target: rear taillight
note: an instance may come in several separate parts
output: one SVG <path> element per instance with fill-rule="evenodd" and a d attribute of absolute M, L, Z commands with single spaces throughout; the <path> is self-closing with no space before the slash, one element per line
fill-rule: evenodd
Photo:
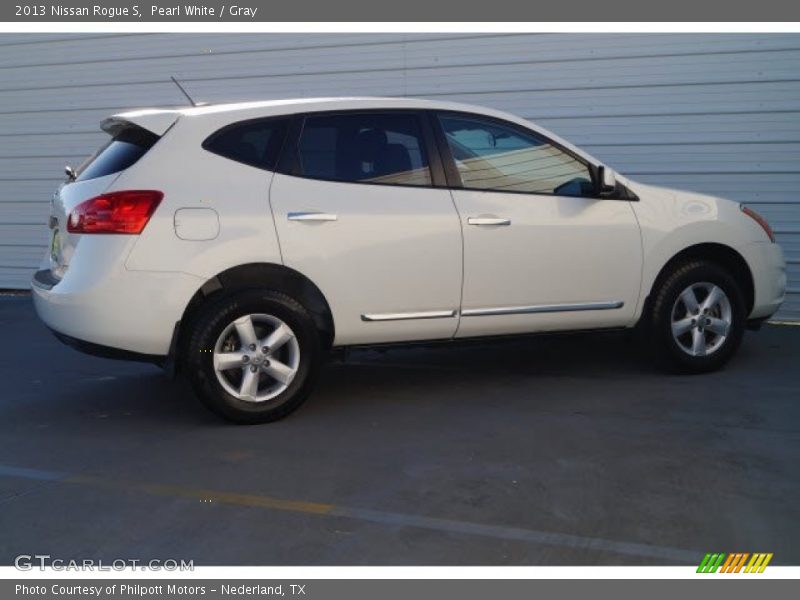
<path fill-rule="evenodd" d="M 763 229 L 769 238 L 772 243 L 776 242 L 775 238 L 774 233 L 768 222 L 759 214 L 755 211 L 749 208 L 742 204 L 740 207 L 743 213 L 750 217 L 758 223 Z"/>
<path fill-rule="evenodd" d="M 67 220 L 67 231 L 71 233 L 90 234 L 95 233 L 118 234 L 139 234 L 144 228 L 152 215 L 163 198 L 163 192 L 152 190 L 131 190 L 103 194 L 85 201 L 74 208 Z"/>

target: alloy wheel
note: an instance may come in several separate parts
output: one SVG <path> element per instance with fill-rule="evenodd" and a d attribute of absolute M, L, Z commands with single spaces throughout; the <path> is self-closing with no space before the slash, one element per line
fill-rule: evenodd
<path fill-rule="evenodd" d="M 300 347 L 294 332 L 286 323 L 277 317 L 267 314 L 249 314 L 236 319 L 225 328 L 218 337 L 213 352 L 213 365 L 218 381 L 227 392 L 238 399 L 249 402 L 263 402 L 271 400 L 287 389 L 296 375 L 300 362 Z"/>
<path fill-rule="evenodd" d="M 730 300 L 721 287 L 709 282 L 700 282 L 692 284 L 682 291 L 673 305 L 671 316 L 671 329 L 673 337 L 679 348 L 690 356 L 698 357 L 711 355 L 722 347 L 731 330 L 733 313 Z"/>

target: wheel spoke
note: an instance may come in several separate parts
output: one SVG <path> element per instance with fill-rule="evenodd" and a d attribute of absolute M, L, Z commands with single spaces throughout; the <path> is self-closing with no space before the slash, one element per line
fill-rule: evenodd
<path fill-rule="evenodd" d="M 243 369 L 243 377 L 239 392 L 241 398 L 247 400 L 256 401 L 257 397 L 259 377 L 259 371 L 253 371 L 249 368 Z"/>
<path fill-rule="evenodd" d="M 704 332 L 698 329 L 694 329 L 692 333 L 692 354 L 696 356 L 701 356 L 705 355 L 706 351 L 706 345 L 705 336 Z"/>
<path fill-rule="evenodd" d="M 680 297 L 689 313 L 696 313 L 699 309 L 699 307 L 696 296 L 692 287 L 689 287 L 681 293 Z"/>
<path fill-rule="evenodd" d="M 294 377 L 296 370 L 285 364 L 275 360 L 270 360 L 269 366 L 262 367 L 264 372 L 282 384 L 287 385 L 291 382 Z"/>
<path fill-rule="evenodd" d="M 713 318 L 709 318 L 710 322 L 706 326 L 707 329 L 720 336 L 727 336 L 729 329 L 729 323 L 723 319 Z"/>
<path fill-rule="evenodd" d="M 243 348 L 258 343 L 258 341 L 251 317 L 248 315 L 237 319 L 234 323 L 238 336 Z"/>
<path fill-rule="evenodd" d="M 692 322 L 693 320 L 690 316 L 672 323 L 672 329 L 673 335 L 677 337 L 687 333 L 693 326 Z"/>
<path fill-rule="evenodd" d="M 269 336 L 262 341 L 262 345 L 268 347 L 270 352 L 271 353 L 282 347 L 287 342 L 294 337 L 294 335 L 290 328 L 282 322 Z"/>
<path fill-rule="evenodd" d="M 229 370 L 235 368 L 241 368 L 243 365 L 243 356 L 246 355 L 242 352 L 231 352 L 229 353 L 215 353 L 213 357 L 214 364 L 214 368 L 219 371 Z"/>
<path fill-rule="evenodd" d="M 716 305 L 717 305 L 724 296 L 724 292 L 717 285 L 713 286 L 705 300 L 703 302 L 701 308 L 704 310 L 709 311 Z"/>

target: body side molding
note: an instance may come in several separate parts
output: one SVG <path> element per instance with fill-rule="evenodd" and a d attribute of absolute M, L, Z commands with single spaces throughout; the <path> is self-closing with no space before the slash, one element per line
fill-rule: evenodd
<path fill-rule="evenodd" d="M 600 310 L 612 310 L 622 308 L 625 302 L 619 301 L 608 301 L 606 302 L 576 303 L 561 304 L 501 307 L 462 310 L 461 315 L 465 317 L 480 316 L 489 316 L 522 314 L 545 313 L 566 312 Z"/>
<path fill-rule="evenodd" d="M 399 320 L 424 319 L 451 318 L 456 316 L 457 310 L 440 310 L 438 311 L 428 311 L 401 313 L 389 313 L 361 314 L 362 321 L 369 322 L 396 321 Z"/>

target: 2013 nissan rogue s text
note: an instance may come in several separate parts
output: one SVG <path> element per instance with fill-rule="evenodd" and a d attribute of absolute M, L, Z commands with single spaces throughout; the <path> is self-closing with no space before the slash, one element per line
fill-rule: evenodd
<path fill-rule="evenodd" d="M 229 420 L 252 423 L 279 419 L 297 408 L 309 394 L 327 350 L 338 347 L 560 331 L 642 327 L 660 362 L 683 372 L 705 372 L 721 367 L 736 352 L 745 328 L 772 316 L 783 300 L 786 283 L 784 259 L 767 222 L 750 208 L 724 199 L 644 185 L 625 178 L 585 152 L 528 121 L 498 111 L 451 103 L 408 99 L 340 98 L 273 101 L 167 110 L 152 109 L 116 114 L 101 123 L 111 140 L 70 175 L 52 199 L 50 252 L 31 282 L 37 313 L 61 340 L 87 352 L 179 366 L 207 407 Z"/>

